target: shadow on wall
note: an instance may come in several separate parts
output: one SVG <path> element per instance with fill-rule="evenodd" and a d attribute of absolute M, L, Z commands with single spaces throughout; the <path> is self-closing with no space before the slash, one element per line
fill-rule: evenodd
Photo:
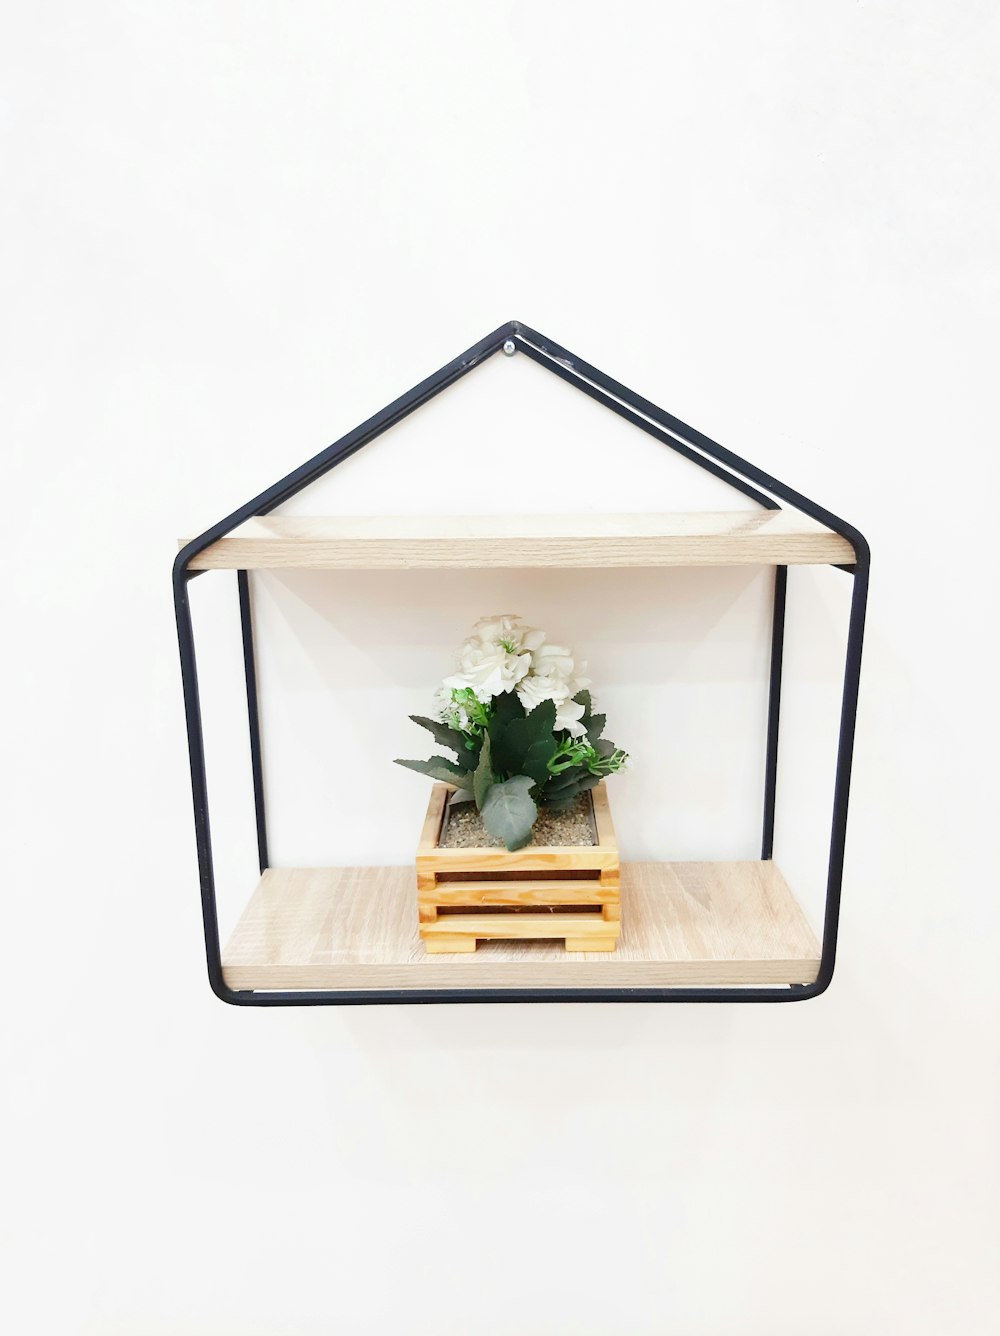
<path fill-rule="evenodd" d="M 456 651 L 475 619 L 489 612 L 515 612 L 548 631 L 550 640 L 570 643 L 588 660 L 598 693 L 602 682 L 654 683 L 684 675 L 684 664 L 712 639 L 716 648 L 699 667 L 717 680 L 732 680 L 746 670 L 738 652 L 766 629 L 758 586 L 767 584 L 758 568 L 735 567 L 710 569 L 556 571 L 262 572 L 255 577 L 255 616 L 266 619 L 283 646 L 279 661 L 285 686 L 307 683 L 314 672 L 330 689 L 373 685 L 373 679 L 385 686 L 431 688 L 450 667 Z M 729 653 L 718 655 L 719 640 L 729 643 Z"/>
<path fill-rule="evenodd" d="M 395 756 L 423 755 L 426 739 L 406 715 L 432 712 L 431 694 L 454 665 L 456 651 L 475 619 L 489 612 L 515 612 L 585 658 L 596 699 L 609 716 L 608 733 L 633 755 L 632 771 L 615 779 L 611 797 L 622 846 L 630 858 L 758 857 L 768 670 L 772 575 L 753 567 L 697 570 L 436 572 L 267 572 L 253 577 L 260 688 L 273 861 L 299 865 L 410 861 L 428 788 L 419 779 L 390 765 Z"/>

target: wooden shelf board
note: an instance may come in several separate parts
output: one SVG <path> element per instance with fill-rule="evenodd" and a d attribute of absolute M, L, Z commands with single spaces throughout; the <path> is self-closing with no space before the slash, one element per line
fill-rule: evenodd
<path fill-rule="evenodd" d="M 660 514 L 451 517 L 307 517 L 267 516 L 249 520 L 191 560 L 190 569 L 303 569 L 580 568 L 737 565 L 752 564 L 852 564 L 855 550 L 847 540 L 795 510 L 762 511 L 664 513 Z"/>
<path fill-rule="evenodd" d="M 285 990 L 708 986 L 809 984 L 817 977 L 821 947 L 774 862 L 628 863 L 622 866 L 622 933 L 615 953 L 570 953 L 551 941 L 482 942 L 474 954 L 428 955 L 418 935 L 416 876 L 411 867 L 366 868 L 270 869 L 264 873 L 222 956 L 225 980 L 234 989 Z"/>

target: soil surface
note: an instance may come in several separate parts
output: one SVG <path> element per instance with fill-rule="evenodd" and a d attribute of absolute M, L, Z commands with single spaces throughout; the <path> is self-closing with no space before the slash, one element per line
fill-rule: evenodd
<path fill-rule="evenodd" d="M 553 812 L 541 806 L 528 846 L 594 846 L 597 842 L 593 825 L 592 804 L 589 792 L 581 795 L 574 806 L 562 812 Z M 492 836 L 486 830 L 474 802 L 469 801 L 449 808 L 439 848 L 503 847 L 503 841 Z"/>

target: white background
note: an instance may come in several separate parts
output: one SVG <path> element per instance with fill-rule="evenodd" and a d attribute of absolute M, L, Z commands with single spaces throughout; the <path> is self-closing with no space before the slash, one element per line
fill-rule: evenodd
<path fill-rule="evenodd" d="M 17 1333 L 456 1334 L 992 1333 L 997 1326 L 998 1161 L 995 577 L 998 17 L 991 3 L 494 4 L 133 4 L 8 6 L 2 54 L 2 356 L 6 551 L 4 691 L 1 1313 Z M 525 320 L 857 524 L 873 543 L 873 580 L 837 978 L 821 1000 L 783 1007 L 527 1006 L 259 1010 L 224 1008 L 205 983 L 179 678 L 167 576 L 175 539 L 213 522 L 510 317 Z M 511 607 L 580 645 L 635 766 L 612 799 L 631 856 L 753 855 L 759 799 L 766 586 L 754 572 L 616 575 L 594 577 L 265 577 L 257 592 L 276 861 L 407 862 L 427 788 L 388 762 L 423 746 L 412 724 L 470 618 Z M 313 509 L 451 511 L 678 508 L 730 502 L 695 472 L 523 359 L 496 359 L 332 477 Z M 791 790 L 778 829 L 811 914 L 827 813 L 823 765 L 848 577 L 805 571 L 793 586 L 795 672 L 783 756 Z M 244 768 L 223 768 L 243 734 L 232 674 L 232 577 L 207 576 L 202 610 L 224 919 L 237 913 L 253 877 Z"/>

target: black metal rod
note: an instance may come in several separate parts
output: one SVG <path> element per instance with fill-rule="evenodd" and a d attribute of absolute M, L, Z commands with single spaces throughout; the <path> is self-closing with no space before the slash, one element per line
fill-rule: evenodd
<path fill-rule="evenodd" d="M 868 548 L 860 532 L 837 516 L 651 402 L 564 348 L 520 322 L 514 322 L 516 333 L 514 341 L 520 347 L 534 346 L 554 371 L 558 367 L 575 383 L 590 381 L 667 429 L 670 433 L 722 464 L 848 539 L 857 547 Z"/>
<path fill-rule="evenodd" d="M 447 388 L 499 350 L 513 327 L 512 322 L 508 322 L 370 418 L 187 544 L 178 554 L 177 561 L 184 569 L 192 558 L 249 518 L 268 513 L 293 496 Z"/>
<path fill-rule="evenodd" d="M 200 884 L 203 923 L 209 979 L 213 991 L 224 1001 L 236 1000 L 223 980 L 209 815 L 203 732 L 193 630 L 186 575 L 182 566 L 174 562 L 173 584 L 186 720 Z"/>
<path fill-rule="evenodd" d="M 755 987 L 680 988 L 676 987 L 510 989 L 506 988 L 416 989 L 377 989 L 346 991 L 321 991 L 311 990 L 279 991 L 225 990 L 217 995 L 231 1004 L 249 1006 L 312 1006 L 369 1004 L 506 1003 L 624 1002 L 629 1003 L 728 1003 L 737 1002 L 778 1003 L 805 1000 L 818 994 L 817 986 L 793 984 Z"/>
<path fill-rule="evenodd" d="M 248 572 L 240 569 L 237 573 L 247 699 L 252 776 L 253 782 L 259 863 L 261 874 L 269 865 L 259 711 L 253 628 L 253 617 Z"/>
<path fill-rule="evenodd" d="M 556 361 L 549 358 L 525 340 L 519 338 L 514 341 L 525 355 L 551 372 L 706 471 L 721 479 L 730 486 L 756 501 L 765 508 L 772 510 L 780 508 L 775 501 L 741 478 L 679 440 L 615 397 L 607 393 L 598 386 L 582 379 Z"/>
<path fill-rule="evenodd" d="M 766 749 L 762 851 L 761 860 L 770 860 L 773 854 L 777 775 L 780 706 L 787 582 L 787 566 L 775 567 L 771 643 Z"/>
<path fill-rule="evenodd" d="M 870 568 L 867 544 L 864 544 L 854 576 L 845 665 L 829 859 L 822 956 L 819 975 L 813 989 L 813 996 L 828 988 L 834 972 L 839 929 L 839 919 L 854 746 Z"/>

